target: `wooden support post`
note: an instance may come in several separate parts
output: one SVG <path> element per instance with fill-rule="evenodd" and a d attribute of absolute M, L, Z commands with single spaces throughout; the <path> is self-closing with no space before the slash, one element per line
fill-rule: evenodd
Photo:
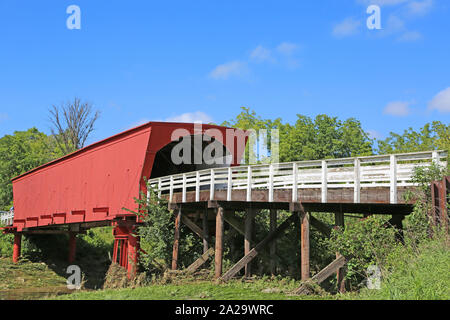
<path fill-rule="evenodd" d="M 246 210 L 245 222 L 245 226 L 244 245 L 244 256 L 248 254 L 252 248 L 253 242 L 253 238 L 254 216 L 254 212 L 251 208 Z M 247 263 L 245 266 L 245 276 L 247 277 L 251 277 L 251 263 Z"/>
<path fill-rule="evenodd" d="M 68 260 L 69 264 L 71 264 L 75 261 L 76 253 L 76 240 L 77 234 L 74 232 L 69 232 L 69 249 Z"/>
<path fill-rule="evenodd" d="M 340 266 L 336 271 L 337 277 L 337 288 L 338 292 L 344 293 L 346 291 L 345 274 L 345 268 L 344 268 Z M 344 214 L 342 213 L 335 213 L 335 225 L 339 227 L 343 228 L 345 227 Z M 342 256 L 337 251 L 336 256 L 337 260 L 338 259 Z"/>
<path fill-rule="evenodd" d="M 16 263 L 18 262 L 21 254 L 21 245 L 22 233 L 15 233 L 14 236 L 13 256 L 13 262 Z"/>
<path fill-rule="evenodd" d="M 139 238 L 135 235 L 132 234 L 132 230 L 130 227 L 130 234 L 129 232 L 128 237 L 127 260 L 128 258 L 127 265 L 127 274 L 129 279 L 131 279 L 135 277 L 137 272 L 137 268 L 139 255 Z"/>
<path fill-rule="evenodd" d="M 306 280 L 310 278 L 310 250 L 309 227 L 309 213 L 304 211 L 301 215 L 301 279 Z"/>
<path fill-rule="evenodd" d="M 204 208 L 202 224 L 203 230 L 203 253 L 205 253 L 208 251 L 209 247 L 209 236 L 208 217 L 208 210 Z"/>
<path fill-rule="evenodd" d="M 270 247 L 270 264 L 271 274 L 274 275 L 276 274 L 276 239 L 275 239 L 271 242 Z M 271 208 L 270 213 L 270 232 L 272 232 L 276 230 L 277 226 L 277 210 Z"/>
<path fill-rule="evenodd" d="M 172 270 L 177 270 L 179 254 L 179 247 L 180 229 L 182 212 L 181 211 L 181 207 L 178 209 L 178 213 L 175 220 L 175 232 L 173 248 L 172 265 Z"/>
<path fill-rule="evenodd" d="M 186 270 L 188 273 L 192 273 L 194 272 L 206 262 L 209 258 L 211 256 L 214 254 L 214 249 L 212 248 L 210 248 L 199 258 L 186 269 Z"/>
<path fill-rule="evenodd" d="M 224 224 L 224 210 L 221 206 L 216 209 L 216 228 L 215 251 L 215 277 L 219 279 L 222 275 L 223 253 L 223 246 Z"/>
<path fill-rule="evenodd" d="M 334 273 L 337 269 L 342 268 L 345 264 L 346 262 L 344 257 L 340 256 L 314 276 L 312 277 L 311 282 L 314 282 L 318 284 L 322 283 L 325 280 Z M 307 284 L 306 286 L 305 283 L 301 283 L 303 284 L 295 291 L 295 294 L 304 294 L 308 292 Z"/>

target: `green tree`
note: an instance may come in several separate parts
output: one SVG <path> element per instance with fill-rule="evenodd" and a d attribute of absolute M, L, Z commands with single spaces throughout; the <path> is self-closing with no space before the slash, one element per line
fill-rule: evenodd
<path fill-rule="evenodd" d="M 425 124 L 424 127 L 417 131 L 411 128 L 404 130 L 403 134 L 399 134 L 391 132 L 388 138 L 378 141 L 379 154 L 403 153 L 436 150 L 450 150 L 450 125 L 446 125 L 439 121 L 434 121 L 431 123 Z"/>
<path fill-rule="evenodd" d="M 56 158 L 62 155 L 60 150 L 57 148 L 53 137 L 46 135 L 34 127 L 26 131 L 17 131 L 12 135 L 6 135 L 0 139 L 0 205 L 3 209 L 7 209 L 13 204 L 13 196 L 11 179 L 32 169 Z"/>

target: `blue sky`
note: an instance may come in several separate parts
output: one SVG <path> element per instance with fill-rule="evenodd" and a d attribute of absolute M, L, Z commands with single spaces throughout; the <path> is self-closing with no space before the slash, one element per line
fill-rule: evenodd
<path fill-rule="evenodd" d="M 49 1 L 0 0 L 0 136 L 35 126 L 49 134 L 48 108 L 77 97 L 90 102 L 103 113 L 89 142 L 102 139 L 145 121 L 156 120 L 182 121 L 197 120 L 220 122 L 234 118 L 243 106 L 250 107 L 264 118 L 280 117 L 285 121 L 294 122 L 298 113 L 313 117 L 323 113 L 341 118 L 355 117 L 376 137 L 385 138 L 391 131 L 400 132 L 409 127 L 418 128 L 434 120 L 450 123 L 450 2 L 446 0 L 292 0 L 255 0 L 133 1 Z M 365 22 L 369 16 L 365 11 L 371 3 L 381 7 L 381 30 L 369 30 Z M 69 30 L 66 25 L 68 5 L 77 5 L 81 11 L 81 30 Z"/>

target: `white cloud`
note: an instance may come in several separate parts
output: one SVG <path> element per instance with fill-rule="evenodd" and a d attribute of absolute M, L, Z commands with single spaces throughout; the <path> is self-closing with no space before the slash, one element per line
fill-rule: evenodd
<path fill-rule="evenodd" d="M 424 15 L 428 13 L 431 9 L 433 5 L 433 0 L 424 0 L 422 1 L 412 1 L 410 2 L 406 5 L 408 14 L 413 15 Z"/>
<path fill-rule="evenodd" d="M 406 32 L 399 37 L 398 40 L 398 41 L 403 42 L 412 42 L 417 41 L 422 39 L 423 37 L 421 33 L 416 31 L 409 31 L 411 32 Z"/>
<path fill-rule="evenodd" d="M 233 61 L 223 64 L 219 65 L 211 71 L 209 76 L 214 79 L 218 80 L 223 79 L 221 80 L 225 80 L 233 76 L 241 76 L 247 73 L 248 72 L 247 63 L 243 62 L 236 60 L 237 61 Z"/>
<path fill-rule="evenodd" d="M 410 114 L 410 110 L 409 106 L 412 104 L 409 102 L 396 101 L 388 103 L 384 109 L 383 113 L 389 115 L 402 117 Z"/>
<path fill-rule="evenodd" d="M 402 4 L 407 2 L 411 0 L 357 0 L 357 3 L 368 6 L 371 5 L 388 6 L 392 6 Z"/>
<path fill-rule="evenodd" d="M 213 121 L 212 117 L 211 117 L 205 113 L 200 111 L 195 111 L 197 112 L 185 113 L 179 115 L 167 118 L 165 121 L 170 122 L 174 122 L 193 123 L 205 123 L 205 124 L 213 122 Z"/>
<path fill-rule="evenodd" d="M 437 110 L 442 113 L 445 113 L 450 112 L 450 87 L 447 88 L 440 92 L 432 99 L 428 105 L 428 109 L 433 110 Z"/>
<path fill-rule="evenodd" d="M 280 53 L 284 55 L 289 56 L 293 55 L 298 48 L 298 45 L 294 43 L 284 42 L 277 46 L 276 50 Z"/>
<path fill-rule="evenodd" d="M 261 45 L 260 45 L 257 47 L 251 52 L 250 57 L 251 60 L 259 63 L 267 61 L 272 61 L 274 60 L 271 55 L 271 50 L 270 50 L 266 48 Z"/>
<path fill-rule="evenodd" d="M 343 21 L 335 25 L 332 32 L 334 36 L 340 38 L 354 35 L 358 33 L 359 33 L 362 22 L 353 18 L 348 18 Z"/>

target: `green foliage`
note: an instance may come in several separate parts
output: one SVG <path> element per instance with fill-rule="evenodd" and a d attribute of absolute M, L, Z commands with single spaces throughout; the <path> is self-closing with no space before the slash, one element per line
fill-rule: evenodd
<path fill-rule="evenodd" d="M 329 247 L 332 252 L 338 252 L 348 260 L 346 277 L 350 282 L 350 287 L 356 288 L 363 279 L 367 277 L 366 270 L 371 265 L 375 265 L 380 266 L 384 264 L 388 255 L 398 245 L 395 228 L 389 227 L 388 218 L 383 216 L 372 216 L 362 219 L 347 221 L 345 228 L 337 227 L 332 230 L 332 234 L 329 241 Z"/>
<path fill-rule="evenodd" d="M 12 186 L 11 179 L 32 169 L 48 162 L 62 155 L 60 151 L 56 146 L 53 137 L 46 136 L 43 132 L 39 132 L 36 128 L 32 128 L 26 131 L 17 131 L 12 135 L 6 135 L 0 139 L 0 209 L 8 210 L 12 206 L 13 202 Z"/>
<path fill-rule="evenodd" d="M 280 118 L 273 120 L 263 119 L 255 114 L 256 113 L 248 108 L 242 107 L 242 112 L 232 121 L 225 122 L 221 125 L 231 126 L 245 130 L 250 129 L 260 130 L 265 128 L 270 134 L 270 130 L 275 129 L 279 129 L 279 154 L 281 162 L 308 160 L 331 158 L 339 158 L 368 155 L 373 154 L 372 146 L 373 142 L 362 128 L 361 123 L 353 117 L 343 121 L 337 118 L 322 114 L 313 119 L 303 115 L 298 114 L 295 124 L 283 123 Z M 270 144 L 268 146 L 270 150 Z"/>
<path fill-rule="evenodd" d="M 410 242 L 409 244 L 417 243 L 429 237 L 432 226 L 429 217 L 429 213 L 431 210 L 431 190 L 430 185 L 432 181 L 442 180 L 444 176 L 449 174 L 447 169 L 434 162 L 431 165 L 426 167 L 420 166 L 415 167 L 412 180 L 417 186 L 415 191 L 410 190 L 405 193 L 405 199 L 408 203 L 411 200 L 415 200 L 413 212 L 405 218 L 405 241 Z"/>
<path fill-rule="evenodd" d="M 442 123 L 439 121 L 434 121 L 431 123 L 427 123 L 424 127 L 417 131 L 412 128 L 405 130 L 403 134 L 399 134 L 391 132 L 389 137 L 383 140 L 378 141 L 378 154 L 383 154 L 402 153 L 423 151 L 436 150 L 450 150 L 450 125 Z"/>
<path fill-rule="evenodd" d="M 150 197 L 148 202 L 142 193 L 140 199 L 134 199 L 140 210 L 136 211 L 125 209 L 138 215 L 139 219 L 142 223 L 137 229 L 137 233 L 140 238 L 140 243 L 141 247 L 146 253 L 142 252 L 140 262 L 141 266 L 147 273 L 160 274 L 167 269 L 171 262 L 174 237 L 174 217 L 173 212 L 168 210 L 167 201 L 159 198 L 157 193 L 148 185 Z M 180 268 L 184 267 L 195 261 L 201 254 L 202 246 L 198 239 L 181 224 L 180 233 L 179 258 L 178 264 Z"/>
<path fill-rule="evenodd" d="M 418 247 L 414 248 L 410 246 L 398 246 L 389 256 L 384 266 L 384 276 L 382 281 L 380 290 L 363 290 L 359 298 L 366 299 L 430 300 L 450 300 L 450 274 L 448 270 L 450 263 L 450 245 L 448 237 L 440 236 L 423 241 Z"/>
<path fill-rule="evenodd" d="M 8 258 L 12 256 L 13 249 L 14 235 L 12 234 L 3 234 L 0 230 L 0 257 L 6 257 Z"/>

